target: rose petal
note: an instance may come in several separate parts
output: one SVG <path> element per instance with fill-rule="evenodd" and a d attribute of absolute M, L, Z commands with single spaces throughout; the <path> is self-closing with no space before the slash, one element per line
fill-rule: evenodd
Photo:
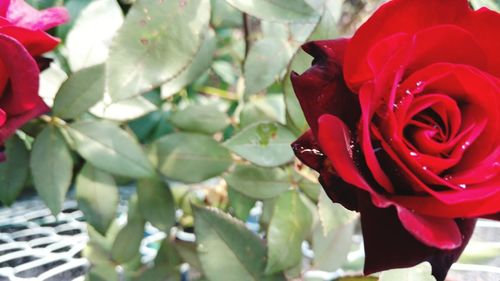
<path fill-rule="evenodd" d="M 13 23 L 18 26 L 23 27 L 34 30 L 47 30 L 49 29 L 65 23 L 69 20 L 69 14 L 65 8 L 59 7 L 50 8 L 40 11 L 37 10 L 32 7 L 23 0 L 11 0 L 10 6 L 7 12 L 7 18 Z"/>
<path fill-rule="evenodd" d="M 344 49 L 347 42 L 346 38 L 337 40 L 321 41 L 310 42 L 304 45 L 303 49 L 314 57 L 313 66 L 301 75 L 299 75 L 293 72 L 291 76 L 293 87 L 309 125 L 315 134 L 317 130 L 317 121 L 320 116 L 327 113 L 337 115 L 350 126 L 354 126 L 359 117 L 359 104 L 357 100 L 357 96 L 351 93 L 345 85 L 342 74 L 342 65 Z"/>
<path fill-rule="evenodd" d="M 7 138 L 14 134 L 16 130 L 26 123 L 32 119 L 37 117 L 44 113 L 49 111 L 50 109 L 43 101 L 40 97 L 36 96 L 34 99 L 35 104 L 33 108 L 18 115 L 12 116 L 8 116 L 7 122 L 2 126 L 0 126 L 0 143 L 4 143 Z"/>
<path fill-rule="evenodd" d="M 292 148 L 297 158 L 302 162 L 311 168 L 319 172 L 320 172 L 323 166 L 323 163 L 326 158 L 324 154 L 322 153 L 320 148 L 315 139 L 311 130 L 308 130 L 298 139 L 292 144 Z"/>
<path fill-rule="evenodd" d="M 463 239 L 460 247 L 452 250 L 441 250 L 427 246 L 418 241 L 415 237 L 405 230 L 399 219 L 395 208 L 377 208 L 372 205 L 367 194 L 360 193 L 359 200 L 362 230 L 364 239 L 365 257 L 364 273 L 369 274 L 389 269 L 413 266 L 422 262 L 427 261 L 431 263 L 433 270 L 433 274 L 437 280 L 444 280 L 446 274 L 451 266 L 458 258 L 472 235 L 475 223 L 475 219 L 461 220 L 455 220 Z"/>
<path fill-rule="evenodd" d="M 34 108 L 37 104 L 38 93 L 39 73 L 37 65 L 35 61 L 22 45 L 21 45 L 14 39 L 6 35 L 0 34 L 0 48 L 3 50 L 0 53 L 0 59 L 3 63 L 10 79 L 10 87 L 0 99 L 0 106 L 9 116 L 22 114 Z"/>
<path fill-rule="evenodd" d="M 418 240 L 428 246 L 435 247 L 441 249 L 454 249 L 460 246 L 462 242 L 461 234 L 456 223 L 453 219 L 440 218 L 416 214 L 403 207 L 397 207 L 397 213 L 400 221 L 405 229 L 413 235 Z"/>
<path fill-rule="evenodd" d="M 22 44 L 28 51 L 33 57 L 35 57 L 52 50 L 56 47 L 60 40 L 51 36 L 45 32 L 40 30 L 30 30 L 25 28 L 14 26 L 6 26 L 1 28 L 0 29 L 0 33 L 14 38 Z"/>

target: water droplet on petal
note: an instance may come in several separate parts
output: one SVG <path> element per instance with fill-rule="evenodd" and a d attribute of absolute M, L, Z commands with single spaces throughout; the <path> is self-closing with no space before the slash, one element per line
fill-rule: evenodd
<path fill-rule="evenodd" d="M 410 151 L 410 156 L 415 157 L 419 156 L 418 155 L 416 152 L 412 151 Z"/>
<path fill-rule="evenodd" d="M 464 189 L 468 186 L 465 184 L 459 184 L 458 186 L 463 189 Z"/>
<path fill-rule="evenodd" d="M 445 175 L 443 178 L 444 180 L 449 181 L 453 178 L 452 177 L 451 175 Z"/>
<path fill-rule="evenodd" d="M 426 171 L 428 170 L 428 167 L 426 166 L 422 166 L 422 169 Z"/>

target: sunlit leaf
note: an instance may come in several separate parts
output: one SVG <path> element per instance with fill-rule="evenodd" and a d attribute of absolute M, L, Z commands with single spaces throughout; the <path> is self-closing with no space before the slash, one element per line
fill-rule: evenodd
<path fill-rule="evenodd" d="M 266 261 L 266 248 L 264 243 L 241 222 L 220 211 L 213 210 L 200 207 L 195 207 L 195 231 L 197 238 L 197 249 L 203 270 L 207 278 L 214 281 L 219 280 L 257 281 L 284 280 L 282 276 L 278 275 L 266 276 L 264 272 Z"/>
<path fill-rule="evenodd" d="M 151 176 L 154 172 L 152 166 L 139 145 L 130 135 L 112 123 L 105 121 L 84 121 L 71 124 L 67 129 L 69 134 L 74 142 L 75 148 L 81 156 L 94 165 L 94 166 L 115 174 L 125 176 L 138 178 Z"/>
<path fill-rule="evenodd" d="M 167 184 L 163 181 L 157 178 L 153 178 L 149 179 L 140 179 L 137 184 L 137 189 L 139 209 L 143 217 L 156 227 L 165 233 L 169 233 L 170 228 L 175 224 L 175 208 L 173 196 Z"/>
<path fill-rule="evenodd" d="M 293 153 L 290 146 L 295 137 L 290 131 L 280 124 L 263 122 L 255 124 L 244 129 L 225 142 L 225 146 L 235 153 L 257 165 L 267 167 L 278 166 L 290 162 L 293 158 Z"/>
<path fill-rule="evenodd" d="M 170 118 L 171 123 L 182 130 L 210 134 L 223 130 L 228 124 L 228 117 L 218 106 L 214 104 L 208 105 L 191 105 L 182 110 L 173 113 Z"/>
<path fill-rule="evenodd" d="M 384 271 L 380 274 L 379 281 L 436 281 L 436 279 L 431 275 L 432 271 L 431 263 L 425 262 L 414 267 L 408 268 L 395 269 Z"/>
<path fill-rule="evenodd" d="M 302 259 L 302 254 L 301 245 L 310 228 L 312 220 L 312 216 L 309 210 L 300 197 L 298 192 L 294 191 L 288 191 L 280 196 L 275 204 L 272 218 L 267 232 L 268 242 L 268 262 L 266 268 L 266 272 L 273 273 L 296 266 Z"/>
<path fill-rule="evenodd" d="M 258 18 L 271 21 L 285 21 L 283 22 L 299 21 L 304 22 L 311 21 L 318 17 L 316 11 L 303 0 L 255 0 L 251 1 L 243 0 L 227 0 L 225 1 L 242 11 Z"/>
<path fill-rule="evenodd" d="M 118 189 L 112 176 L 98 169 L 87 163 L 82 169 L 76 179 L 76 197 L 80 209 L 84 212 L 87 222 L 93 226 L 98 232 L 104 235 L 112 221 L 116 215 L 116 211 L 119 201 Z"/>
<path fill-rule="evenodd" d="M 113 100 L 125 99 L 145 92 L 170 80 L 175 78 L 191 65 L 202 44 L 209 21 L 210 11 L 210 0 L 175 1 L 137 0 L 128 12 L 124 23 L 114 38 L 107 63 L 107 77 L 109 93 Z"/>
<path fill-rule="evenodd" d="M 174 133 L 161 138 L 154 142 L 151 149 L 152 157 L 156 159 L 157 167 L 161 173 L 171 179 L 189 183 L 196 183 L 219 175 L 229 167 L 232 161 L 229 151 L 212 138 L 205 135 L 190 133 Z"/>
<path fill-rule="evenodd" d="M 30 165 L 35 187 L 39 195 L 54 215 L 58 214 L 62 208 L 62 204 L 65 200 L 65 196 L 71 182 L 72 176 L 73 163 L 71 155 L 62 136 L 56 127 L 49 125 L 36 137 L 31 154 Z"/>

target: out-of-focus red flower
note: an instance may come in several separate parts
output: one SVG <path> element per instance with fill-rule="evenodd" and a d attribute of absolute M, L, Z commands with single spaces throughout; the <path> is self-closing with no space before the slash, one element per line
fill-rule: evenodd
<path fill-rule="evenodd" d="M 500 14 L 485 8 L 475 11 L 471 10 L 466 0 L 394 0 L 385 4 L 349 39 L 327 40 L 307 43 L 302 48 L 314 57 L 313 66 L 301 75 L 293 73 L 291 77 L 295 91 L 311 129 L 291 145 L 299 159 L 320 173 L 320 182 L 332 200 L 360 213 L 366 254 L 365 270 L 367 274 L 391 268 L 412 266 L 427 260 L 433 265 L 433 273 L 438 280 L 443 280 L 451 265 L 461 254 L 473 231 L 476 218 L 483 217 L 498 219 L 500 210 Z"/>
<path fill-rule="evenodd" d="M 38 95 L 39 79 L 39 67 L 37 63 L 41 55 L 55 48 L 60 41 L 44 31 L 68 21 L 68 14 L 64 8 L 52 8 L 41 11 L 35 9 L 27 4 L 22 0 L 1 0 L 0 5 L 0 145 L 21 126 L 28 121 L 49 110 L 42 100 Z"/>

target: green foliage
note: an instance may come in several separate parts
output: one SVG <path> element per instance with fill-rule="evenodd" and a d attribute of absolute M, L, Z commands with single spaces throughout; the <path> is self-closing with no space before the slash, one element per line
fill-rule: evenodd
<path fill-rule="evenodd" d="M 0 163 L 0 199 L 3 204 L 10 205 L 14 202 L 21 192 L 28 177 L 29 169 L 29 152 L 23 142 L 16 136 L 14 136 L 5 143 L 6 149 L 5 153 L 9 156 L 5 162 Z"/>

